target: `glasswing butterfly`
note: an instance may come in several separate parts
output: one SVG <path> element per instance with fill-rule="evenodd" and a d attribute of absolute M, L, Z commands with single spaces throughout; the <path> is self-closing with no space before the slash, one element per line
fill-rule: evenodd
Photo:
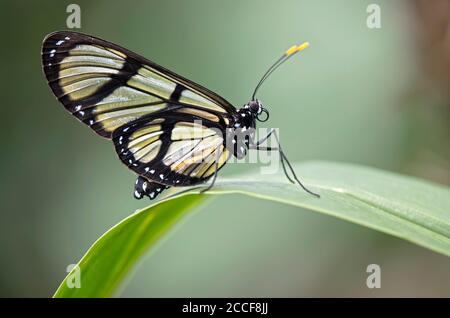
<path fill-rule="evenodd" d="M 304 190 L 315 196 L 319 195 L 307 189 L 299 180 L 281 147 L 275 130 L 271 130 L 267 136 L 258 141 L 255 136 L 256 121 L 267 121 L 270 113 L 255 96 L 261 85 L 274 70 L 296 53 L 308 47 L 308 43 L 292 46 L 267 70 L 254 90 L 251 101 L 238 110 L 224 99 L 211 91 L 159 65 L 117 45 L 95 37 L 75 32 L 61 31 L 49 34 L 44 40 L 42 50 L 42 66 L 49 85 L 56 97 L 70 113 L 101 136 L 112 140 L 120 160 L 138 175 L 134 190 L 135 198 L 140 199 L 146 195 L 152 200 L 165 189 L 172 187 L 191 186 L 201 184 L 212 178 L 212 182 L 202 192 L 212 189 L 218 172 L 232 155 L 239 159 L 245 157 L 248 149 L 279 151 L 282 166 L 286 177 L 293 183 L 297 182 Z M 272 134 L 278 143 L 277 147 L 267 147 L 262 145 Z"/>

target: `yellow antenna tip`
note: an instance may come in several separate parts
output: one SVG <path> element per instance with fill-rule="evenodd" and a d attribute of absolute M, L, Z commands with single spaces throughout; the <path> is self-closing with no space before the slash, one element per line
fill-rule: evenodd
<path fill-rule="evenodd" d="M 309 42 L 305 42 L 299 45 L 295 45 L 289 48 L 285 53 L 286 56 L 288 56 L 303 50 L 309 47 L 310 46 Z"/>

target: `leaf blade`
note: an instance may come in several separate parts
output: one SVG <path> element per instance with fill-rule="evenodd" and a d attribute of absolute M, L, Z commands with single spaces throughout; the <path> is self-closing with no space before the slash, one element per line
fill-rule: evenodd
<path fill-rule="evenodd" d="M 309 209 L 374 229 L 406 240 L 450 257 L 450 190 L 445 187 L 420 180 L 366 167 L 326 162 L 315 162 L 295 166 L 305 184 L 321 194 L 320 200 L 308 194 L 295 185 L 286 182 L 279 176 L 262 176 L 256 173 L 246 175 L 239 179 L 223 179 L 218 181 L 215 188 L 208 193 L 214 195 L 237 193 Z M 124 279 L 126 275 L 147 249 L 155 250 L 155 244 L 180 220 L 202 201 L 203 196 L 191 195 L 199 190 L 191 190 L 169 200 L 156 203 L 125 219 L 102 236 L 91 248 L 79 263 L 82 270 L 82 277 L 88 276 L 82 284 L 88 286 L 79 290 L 67 288 L 66 282 L 70 275 L 65 279 L 55 294 L 55 297 L 100 297 L 111 296 Z M 110 250 L 120 250 L 119 258 L 109 257 Z M 129 234 L 121 237 L 121 230 Z"/>
<path fill-rule="evenodd" d="M 70 288 L 67 282 L 74 277 L 75 269 L 70 272 L 60 285 L 53 296 L 57 298 L 78 297 L 110 297 L 120 285 L 127 274 L 148 248 L 152 249 L 161 238 L 165 234 L 178 222 L 185 216 L 185 212 L 202 202 L 203 197 L 190 195 L 173 201 L 158 202 L 129 216 L 110 229 L 95 242 L 78 263 L 80 270 L 81 288 Z M 177 205 L 181 202 L 181 208 Z"/>

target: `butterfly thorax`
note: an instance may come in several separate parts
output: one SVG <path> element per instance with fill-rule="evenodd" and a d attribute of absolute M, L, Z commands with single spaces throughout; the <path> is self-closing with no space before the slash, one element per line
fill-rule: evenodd
<path fill-rule="evenodd" d="M 262 104 L 256 100 L 250 102 L 237 110 L 236 114 L 234 114 L 229 126 L 226 131 L 225 146 L 232 152 L 234 156 L 240 159 L 244 158 L 250 145 L 254 140 L 255 136 L 256 120 L 258 119 L 258 115 L 262 113 L 263 109 Z"/>

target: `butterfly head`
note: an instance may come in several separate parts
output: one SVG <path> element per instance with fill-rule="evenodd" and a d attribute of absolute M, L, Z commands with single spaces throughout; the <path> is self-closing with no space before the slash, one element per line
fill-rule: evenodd
<path fill-rule="evenodd" d="M 249 110 L 253 117 L 257 119 L 258 121 L 263 122 L 267 121 L 269 117 L 269 112 L 265 109 L 260 101 L 256 99 L 249 102 L 245 107 Z"/>

